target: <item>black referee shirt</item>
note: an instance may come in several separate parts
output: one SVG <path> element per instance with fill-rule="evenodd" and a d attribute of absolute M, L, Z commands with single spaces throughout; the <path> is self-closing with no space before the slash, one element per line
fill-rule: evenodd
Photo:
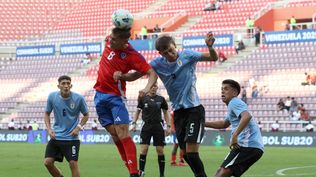
<path fill-rule="evenodd" d="M 156 95 L 152 97 L 148 95 L 147 95 L 138 103 L 137 108 L 138 108 L 142 110 L 142 120 L 146 123 L 150 123 L 150 124 L 154 123 L 158 123 L 163 122 L 161 114 L 161 109 L 168 110 L 168 105 L 164 97 L 157 95 Z"/>

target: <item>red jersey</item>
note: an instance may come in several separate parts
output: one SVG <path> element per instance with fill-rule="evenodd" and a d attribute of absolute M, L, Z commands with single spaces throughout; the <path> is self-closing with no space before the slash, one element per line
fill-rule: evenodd
<path fill-rule="evenodd" d="M 99 63 L 99 68 L 97 81 L 94 87 L 96 90 L 105 93 L 121 96 L 122 91 L 125 96 L 126 88 L 126 82 L 122 80 L 120 85 L 113 79 L 113 75 L 115 71 L 120 71 L 124 74 L 129 72 L 130 70 L 134 70 L 139 72 L 143 74 L 147 73 L 147 71 L 152 68 L 146 61 L 144 57 L 139 53 L 129 44 L 128 48 L 123 51 L 115 49 L 115 50 L 111 49 L 109 45 L 109 40 L 106 40 L 105 46 L 102 57 Z"/>

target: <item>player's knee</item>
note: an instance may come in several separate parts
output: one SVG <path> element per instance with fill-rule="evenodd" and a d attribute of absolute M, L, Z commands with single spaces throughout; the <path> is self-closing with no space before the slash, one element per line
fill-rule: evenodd
<path fill-rule="evenodd" d="M 72 160 L 68 162 L 70 163 L 69 164 L 70 168 L 72 168 L 73 169 L 78 167 L 78 165 L 77 161 Z"/>
<path fill-rule="evenodd" d="M 164 155 L 164 153 L 162 152 L 157 152 L 157 155 L 160 156 Z"/>
<path fill-rule="evenodd" d="M 222 167 L 218 169 L 214 177 L 228 177 L 232 175 L 232 173 L 230 169 L 222 168 Z"/>
<path fill-rule="evenodd" d="M 140 152 L 142 155 L 146 155 L 148 152 L 148 147 L 141 147 L 141 152 Z"/>
<path fill-rule="evenodd" d="M 185 148 L 186 152 L 198 152 L 199 148 L 199 144 L 195 143 L 187 143 L 186 146 L 186 150 Z"/>
<path fill-rule="evenodd" d="M 220 169 L 218 169 L 215 174 L 214 177 L 219 177 L 220 173 Z"/>
<path fill-rule="evenodd" d="M 164 155 L 164 151 L 163 147 L 158 147 L 157 145 L 156 150 L 157 154 L 160 155 Z"/>
<path fill-rule="evenodd" d="M 114 127 L 110 128 L 108 126 L 107 130 L 110 134 L 114 142 L 116 142 L 120 140 L 120 138 L 119 138 L 117 133 L 116 132 L 115 128 Z"/>
<path fill-rule="evenodd" d="M 114 127 L 114 125 L 109 125 L 104 128 L 112 135 L 110 136 L 117 136 L 116 131 Z"/>
<path fill-rule="evenodd" d="M 52 167 L 54 165 L 54 161 L 50 159 L 45 159 L 44 161 L 44 165 L 47 167 Z"/>
<path fill-rule="evenodd" d="M 121 139 L 118 138 L 118 136 L 115 136 L 111 135 L 112 138 L 115 144 L 117 142 Z"/>
<path fill-rule="evenodd" d="M 129 134 L 128 123 L 127 125 L 123 124 L 119 124 L 121 125 L 115 125 L 115 127 L 116 133 L 119 139 L 123 139 L 129 136 Z"/>

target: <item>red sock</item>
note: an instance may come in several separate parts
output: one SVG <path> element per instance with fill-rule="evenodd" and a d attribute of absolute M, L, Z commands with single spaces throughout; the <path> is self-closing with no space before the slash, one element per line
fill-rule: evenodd
<path fill-rule="evenodd" d="M 124 148 L 122 143 L 120 142 L 122 141 L 118 141 L 116 142 L 115 143 L 115 144 L 120 154 L 121 158 L 123 161 L 126 167 L 129 169 L 128 165 L 127 164 L 126 156 Z"/>
<path fill-rule="evenodd" d="M 176 162 L 176 155 L 174 154 L 172 154 L 171 162 Z"/>
<path fill-rule="evenodd" d="M 132 137 L 129 137 L 122 139 L 121 142 L 124 148 L 126 156 L 126 158 L 129 169 L 130 174 L 133 174 L 138 173 L 137 164 L 136 151 L 136 147 L 134 143 L 131 138 Z"/>
<path fill-rule="evenodd" d="M 180 161 L 183 162 L 184 161 L 183 154 L 183 150 L 180 149 L 180 155 L 179 153 L 180 159 Z"/>

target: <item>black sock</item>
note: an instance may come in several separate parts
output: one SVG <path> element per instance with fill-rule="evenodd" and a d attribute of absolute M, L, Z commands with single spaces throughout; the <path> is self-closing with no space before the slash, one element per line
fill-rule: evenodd
<path fill-rule="evenodd" d="M 183 157 L 184 159 L 190 167 L 192 172 L 195 174 L 195 171 L 190 162 L 187 156 L 187 154 L 183 154 Z"/>
<path fill-rule="evenodd" d="M 203 162 L 201 160 L 199 156 L 199 153 L 197 152 L 191 152 L 186 154 L 189 162 L 190 162 L 190 166 L 192 170 L 193 167 L 195 173 L 195 177 L 207 177 L 205 173 Z"/>
<path fill-rule="evenodd" d="M 164 176 L 165 164 L 165 156 L 163 155 L 158 155 L 158 162 L 159 166 L 160 176 Z"/>
<path fill-rule="evenodd" d="M 146 156 L 148 155 L 144 154 L 146 155 L 140 154 L 139 160 L 139 164 L 140 168 L 139 170 L 144 172 L 146 161 Z"/>

